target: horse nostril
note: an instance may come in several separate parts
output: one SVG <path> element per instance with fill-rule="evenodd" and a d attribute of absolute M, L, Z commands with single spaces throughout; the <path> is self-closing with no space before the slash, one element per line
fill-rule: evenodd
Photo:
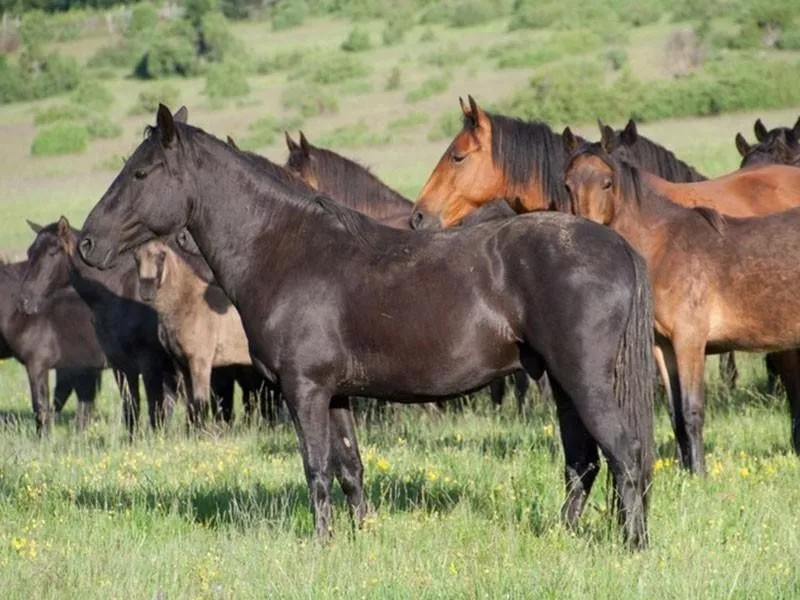
<path fill-rule="evenodd" d="M 415 210 L 412 215 L 411 220 L 411 225 L 412 229 L 417 229 L 421 226 L 424 216 L 419 210 Z"/>
<path fill-rule="evenodd" d="M 79 250 L 83 259 L 88 259 L 89 255 L 94 247 L 94 243 L 90 237 L 86 236 L 81 241 L 79 245 Z"/>

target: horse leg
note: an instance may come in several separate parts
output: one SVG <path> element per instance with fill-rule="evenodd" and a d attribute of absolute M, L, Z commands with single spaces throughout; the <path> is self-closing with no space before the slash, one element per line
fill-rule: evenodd
<path fill-rule="evenodd" d="M 681 399 L 682 395 L 677 362 L 673 346 L 668 339 L 659 337 L 658 342 L 654 349 L 654 358 L 664 385 L 667 397 L 667 407 L 676 441 L 676 450 L 678 461 L 688 469 L 689 442 Z"/>
<path fill-rule="evenodd" d="M 76 387 L 76 381 L 80 381 L 81 376 L 69 369 L 57 369 L 55 387 L 53 394 L 53 402 L 54 410 L 57 414 L 61 412 L 74 388 Z"/>
<path fill-rule="evenodd" d="M 49 397 L 49 392 L 48 369 L 40 365 L 33 364 L 27 366 L 27 370 L 31 392 L 32 406 L 36 423 L 37 434 L 42 437 L 49 436 L 52 430 L 53 424 L 53 415 Z"/>
<path fill-rule="evenodd" d="M 139 373 L 136 371 L 125 371 L 120 379 L 123 383 L 117 382 L 122 392 L 123 416 L 129 438 L 131 442 L 138 427 L 138 422 L 140 411 L 140 402 Z"/>
<path fill-rule="evenodd" d="M 597 444 L 582 422 L 572 402 L 558 384 L 554 381 L 551 386 L 556 406 L 565 458 L 566 499 L 562 507 L 561 519 L 568 528 L 574 529 L 582 513 L 593 484 L 599 471 L 599 457 Z"/>
<path fill-rule="evenodd" d="M 528 391 L 530 387 L 530 379 L 524 370 L 519 370 L 512 375 L 514 382 L 514 389 L 517 405 L 518 415 L 523 418 L 526 414 L 526 399 Z"/>
<path fill-rule="evenodd" d="M 164 380 L 162 368 L 160 364 L 154 364 L 150 363 L 145 365 L 142 375 L 148 406 L 148 412 L 151 428 L 155 431 L 162 429 L 164 422 Z"/>
<path fill-rule="evenodd" d="M 491 399 L 495 409 L 499 409 L 502 405 L 505 393 L 506 385 L 506 381 L 504 377 L 500 377 L 491 381 L 489 385 Z"/>
<path fill-rule="evenodd" d="M 221 368 L 214 368 L 211 372 L 211 394 L 212 398 L 211 405 L 215 421 L 224 420 L 227 424 L 231 423 L 233 416 L 233 409 L 234 387 L 236 377 L 230 366 Z M 250 395 L 242 386 L 243 393 L 242 397 L 245 408 L 245 413 L 248 423 L 252 412 L 252 401 Z"/>
<path fill-rule="evenodd" d="M 680 383 L 680 401 L 676 403 L 676 408 L 680 406 L 682 414 L 688 448 L 684 448 L 682 452 L 682 463 L 685 468 L 689 468 L 692 473 L 703 475 L 705 471 L 703 430 L 704 422 L 704 375 L 705 353 L 705 338 L 695 334 L 694 339 L 681 339 L 673 341 Z"/>
<path fill-rule="evenodd" d="M 790 350 L 771 354 L 767 357 L 776 376 L 779 377 L 786 392 L 790 411 L 791 423 L 791 433 L 793 446 L 795 453 L 800 454 L 800 353 L 796 350 Z"/>
<path fill-rule="evenodd" d="M 100 371 L 91 371 L 91 376 L 83 375 L 76 382 L 75 389 L 78 401 L 78 407 L 76 417 L 76 429 L 83 432 L 88 424 L 94 405 L 95 398 L 100 385 Z"/>
<path fill-rule="evenodd" d="M 315 528 L 317 536 L 326 537 L 330 536 L 331 504 L 331 489 L 334 467 L 331 455 L 330 435 L 331 431 L 330 411 L 331 395 L 324 390 L 308 382 L 299 382 L 292 387 L 286 390 L 286 402 L 294 423 L 301 451 L 306 479 L 315 519 Z"/>
<path fill-rule="evenodd" d="M 189 368 L 191 385 L 191 394 L 187 396 L 187 405 L 189 408 L 189 421 L 191 426 L 196 429 L 203 429 L 209 406 L 211 371 L 211 362 L 203 357 L 195 357 L 190 357 L 188 368 Z"/>
<path fill-rule="evenodd" d="M 363 465 L 361 460 L 355 433 L 355 424 L 348 397 L 334 396 L 330 406 L 331 433 L 331 455 L 334 462 L 334 473 L 346 496 L 348 505 L 355 527 L 360 527 L 366 513 L 366 507 L 363 488 Z"/>
<path fill-rule="evenodd" d="M 779 368 L 776 364 L 780 361 L 779 357 L 784 353 L 768 353 L 765 357 L 764 361 L 767 374 L 766 393 L 769 395 L 775 395 L 777 391 L 777 387 L 780 377 L 779 372 Z"/>
<path fill-rule="evenodd" d="M 719 372 L 721 381 L 729 391 L 733 391 L 736 387 L 736 383 L 738 378 L 738 370 L 735 360 L 735 356 L 733 352 L 727 352 L 719 356 Z"/>

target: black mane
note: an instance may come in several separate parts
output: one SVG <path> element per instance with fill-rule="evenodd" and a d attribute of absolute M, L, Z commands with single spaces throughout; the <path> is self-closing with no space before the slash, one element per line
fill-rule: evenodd
<path fill-rule="evenodd" d="M 637 135 L 636 141 L 631 145 L 625 144 L 621 140 L 617 143 L 628 149 L 630 156 L 624 157 L 632 161 L 635 165 L 668 181 L 677 183 L 704 181 L 708 179 L 690 165 L 680 160 L 668 149 L 641 135 Z M 621 134 L 618 130 L 617 137 Z"/>
<path fill-rule="evenodd" d="M 551 208 L 557 209 L 569 205 L 569 198 L 564 185 L 563 176 L 566 160 L 566 152 L 561 135 L 554 133 L 547 124 L 537 121 L 526 122 L 520 119 L 485 112 L 490 121 L 492 129 L 492 158 L 495 164 L 501 165 L 507 180 L 513 184 L 523 184 L 535 178 L 539 183 L 543 196 L 549 199 Z M 471 119 L 465 118 L 464 127 L 470 127 Z"/>

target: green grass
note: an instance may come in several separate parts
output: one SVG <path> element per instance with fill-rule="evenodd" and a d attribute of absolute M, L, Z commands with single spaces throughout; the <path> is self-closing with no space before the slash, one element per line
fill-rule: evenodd
<path fill-rule="evenodd" d="M 241 428 L 220 438 L 184 438 L 180 408 L 164 436 L 146 434 L 131 447 L 124 442 L 118 402 L 107 377 L 96 420 L 82 436 L 70 431 L 70 414 L 60 421 L 52 441 L 35 440 L 23 370 L 8 362 L 0 367 L 5 393 L 2 411 L 22 416 L 18 425 L 7 425 L 0 440 L 0 556 L 5 598 L 28 598 L 34 581 L 37 597 L 295 598 L 410 597 L 697 598 L 793 598 L 800 588 L 797 502 L 800 462 L 790 452 L 784 402 L 753 391 L 763 375 L 760 360 L 742 360 L 746 387 L 731 397 L 710 393 L 706 433 L 710 476 L 704 479 L 686 476 L 670 460 L 674 444 L 663 409 L 658 411 L 657 443 L 662 453 L 655 472 L 651 514 L 651 550 L 630 556 L 620 544 L 606 507 L 605 478 L 601 473 L 578 533 L 567 533 L 559 523 L 562 457 L 552 407 L 535 400 L 527 420 L 517 419 L 510 401 L 497 416 L 480 401 L 478 412 L 430 418 L 414 407 L 391 408 L 385 423 L 359 429 L 370 512 L 365 529 L 352 538 L 341 494 L 336 488 L 334 538 L 326 547 L 312 538 L 312 522 L 294 432 L 285 424 L 272 432 Z"/>

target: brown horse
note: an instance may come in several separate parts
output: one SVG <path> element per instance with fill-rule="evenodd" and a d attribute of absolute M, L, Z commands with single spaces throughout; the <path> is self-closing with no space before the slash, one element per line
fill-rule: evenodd
<path fill-rule="evenodd" d="M 760 218 L 740 219 L 721 216 L 717 211 L 703 207 L 691 209 L 675 204 L 649 184 L 648 174 L 612 157 L 613 131 L 605 126 L 600 143 L 579 143 L 567 128 L 563 135 L 567 149 L 573 150 L 564 174 L 572 212 L 608 226 L 621 235 L 644 257 L 648 265 L 654 299 L 656 339 L 666 362 L 673 419 L 683 465 L 699 473 L 704 472 L 703 434 L 704 354 L 736 350 L 779 350 L 800 347 L 800 248 L 796 243 L 800 222 L 800 209 Z M 792 405 L 792 434 L 795 451 L 800 451 L 800 402 Z"/>
<path fill-rule="evenodd" d="M 496 198 L 507 198 L 517 212 L 558 208 L 569 203 L 563 180 L 565 153 L 562 139 L 545 124 L 538 122 L 527 122 L 482 111 L 470 95 L 468 106 L 461 102 L 464 119 L 463 127 L 448 147 L 420 193 L 411 219 L 412 227 L 423 228 L 455 225 L 476 208 Z M 789 166 L 773 165 L 754 169 L 741 170 L 716 179 L 685 183 L 673 183 L 650 173 L 641 173 L 647 184 L 676 203 L 686 206 L 708 206 L 725 215 L 743 217 L 764 215 L 800 206 L 800 170 Z"/>
<path fill-rule="evenodd" d="M 800 166 L 800 117 L 793 127 L 778 127 L 768 131 L 759 118 L 754 126 L 757 143 L 750 145 L 741 133 L 737 133 L 735 140 L 736 147 L 742 157 L 741 167 L 769 164 L 780 164 L 794 166 Z"/>
<path fill-rule="evenodd" d="M 140 294 L 143 300 L 153 306 L 159 317 L 160 336 L 165 347 L 184 371 L 187 388 L 187 410 L 190 426 L 202 426 L 211 398 L 211 383 L 212 369 L 234 365 L 251 366 L 251 361 L 247 341 L 239 314 L 219 287 L 205 281 L 169 246 L 161 240 L 154 240 L 137 249 L 135 255 L 140 284 Z M 247 416 L 253 415 L 249 394 L 244 393 Z"/>

